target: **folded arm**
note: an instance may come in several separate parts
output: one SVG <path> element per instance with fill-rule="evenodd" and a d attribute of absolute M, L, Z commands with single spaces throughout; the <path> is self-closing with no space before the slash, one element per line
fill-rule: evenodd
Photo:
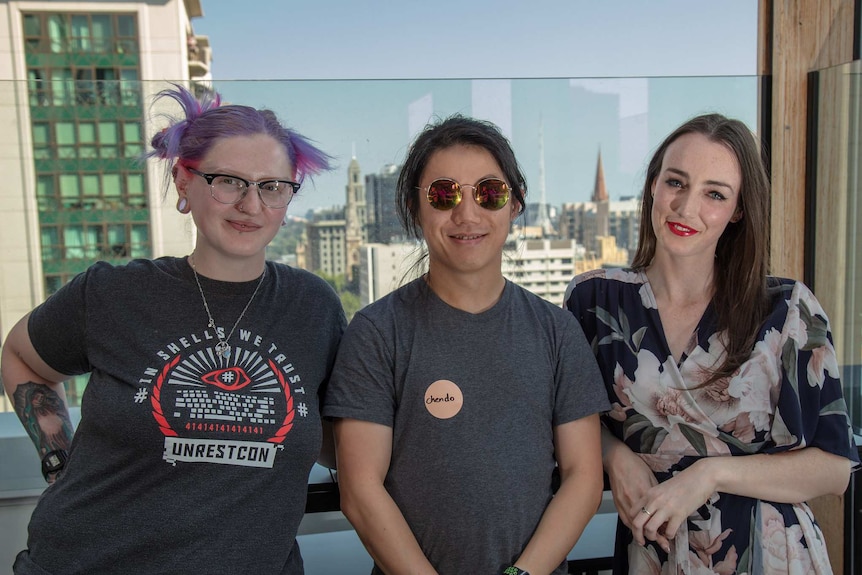
<path fill-rule="evenodd" d="M 642 545 L 646 539 L 654 540 L 667 550 L 667 540 L 673 538 L 684 521 L 717 492 L 783 503 L 799 503 L 822 495 L 843 493 L 848 485 L 852 464 L 848 459 L 811 447 L 780 453 L 737 456 L 716 456 L 703 458 L 664 482 L 658 483 L 645 463 L 623 443 L 605 431 L 603 436 L 605 468 L 608 472 L 616 506 L 624 523 L 632 530 L 635 540 Z"/>
<path fill-rule="evenodd" d="M 798 503 L 826 494 L 842 495 L 848 484 L 852 464 L 848 459 L 820 450 L 814 446 L 782 453 L 739 456 L 720 456 L 701 459 L 688 468 L 650 490 L 640 503 L 653 513 L 651 517 L 641 513 L 633 522 L 633 531 L 637 537 L 639 530 L 649 539 L 662 530 L 666 537 L 673 538 L 681 524 L 715 492 L 726 493 L 781 503 Z"/>

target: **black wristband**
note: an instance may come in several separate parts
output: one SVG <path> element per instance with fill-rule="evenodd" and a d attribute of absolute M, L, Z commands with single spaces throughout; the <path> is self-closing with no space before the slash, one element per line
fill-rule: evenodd
<path fill-rule="evenodd" d="M 529 575 L 529 573 L 513 565 L 514 566 L 507 567 L 502 573 L 502 575 Z"/>
<path fill-rule="evenodd" d="M 41 470 L 44 478 L 48 482 L 49 475 L 53 473 L 56 474 L 64 469 L 69 454 L 64 450 L 55 450 L 47 453 L 41 460 Z"/>

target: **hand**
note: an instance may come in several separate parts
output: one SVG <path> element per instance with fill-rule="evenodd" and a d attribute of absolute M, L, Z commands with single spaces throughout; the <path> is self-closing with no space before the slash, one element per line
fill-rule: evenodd
<path fill-rule="evenodd" d="M 632 531 L 638 544 L 643 545 L 644 541 L 641 529 L 635 530 L 635 521 L 642 513 L 641 509 L 646 496 L 650 489 L 658 484 L 656 477 L 650 469 L 639 456 L 621 445 L 613 455 L 605 458 L 605 468 L 609 478 L 614 503 L 621 521 Z M 662 541 L 652 537 L 666 549 L 667 540 Z"/>
<path fill-rule="evenodd" d="M 707 471 L 711 458 L 699 461 L 665 481 L 652 487 L 639 499 L 633 502 L 630 528 L 636 541 L 641 544 L 647 539 L 656 541 L 665 551 L 669 553 L 669 541 L 676 537 L 679 527 L 698 509 L 706 503 L 715 490 L 711 480 L 712 475 Z"/>

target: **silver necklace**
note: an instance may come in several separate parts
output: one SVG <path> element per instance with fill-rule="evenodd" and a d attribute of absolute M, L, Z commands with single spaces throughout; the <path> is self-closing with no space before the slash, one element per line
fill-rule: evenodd
<path fill-rule="evenodd" d="M 226 342 L 229 340 L 248 309 L 255 298 L 264 280 L 266 273 L 266 266 L 251 297 L 247 303 L 228 334 L 225 338 L 220 337 L 201 285 L 196 269 L 194 258 L 194 253 L 192 253 L 189 259 L 197 286 L 199 290 L 208 319 L 208 327 L 213 330 L 219 340 L 215 347 L 216 353 L 223 358 L 228 359 L 231 352 L 231 346 Z"/>

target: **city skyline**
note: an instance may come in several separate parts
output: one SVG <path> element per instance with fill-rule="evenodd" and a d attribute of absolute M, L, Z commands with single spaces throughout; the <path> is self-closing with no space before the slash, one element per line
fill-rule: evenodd
<path fill-rule="evenodd" d="M 214 81 L 214 86 L 227 100 L 271 108 L 291 126 L 308 136 L 335 157 L 336 169 L 305 184 L 291 206 L 291 214 L 301 216 L 311 209 L 343 205 L 348 165 L 354 153 L 364 175 L 401 163 L 413 136 L 428 119 L 459 113 L 495 121 L 510 138 L 528 183 L 528 202 L 540 202 L 540 148 L 544 148 L 544 178 L 548 205 L 588 201 L 592 192 L 598 155 L 602 157 L 610 200 L 639 195 L 647 157 L 664 135 L 689 116 L 713 111 L 736 117 L 756 128 L 757 77 L 702 77 L 698 78 L 547 79 L 487 80 L 395 80 L 227 82 Z M 539 142 L 540 130 L 544 137 L 544 147 Z"/>
<path fill-rule="evenodd" d="M 721 4 L 667 0 L 648 4 L 624 0 L 609 5 L 584 1 L 547 0 L 525 7 L 517 3 L 476 0 L 466 4 L 443 0 L 432 11 L 409 3 L 372 2 L 359 5 L 343 1 L 286 4 L 269 0 L 257 2 L 254 11 L 237 11 L 225 0 L 202 0 L 204 16 L 194 20 L 195 32 L 211 37 L 214 85 L 228 100 L 272 108 L 290 125 L 312 138 L 336 158 L 337 169 L 303 188 L 292 207 L 293 215 L 303 215 L 310 209 L 343 205 L 348 166 L 354 149 L 363 174 L 379 172 L 385 165 L 401 163 L 412 135 L 431 117 L 462 113 L 493 120 L 510 136 L 528 183 L 531 201 L 539 202 L 539 129 L 544 126 L 545 178 L 549 205 L 589 200 L 598 155 L 601 150 L 611 200 L 638 194 L 646 156 L 664 134 L 687 117 L 711 110 L 738 117 L 755 129 L 757 94 L 756 66 L 757 4 L 736 0 Z M 287 36 L 256 34 L 253 43 L 236 29 L 253 29 L 263 21 L 287 21 Z"/>

